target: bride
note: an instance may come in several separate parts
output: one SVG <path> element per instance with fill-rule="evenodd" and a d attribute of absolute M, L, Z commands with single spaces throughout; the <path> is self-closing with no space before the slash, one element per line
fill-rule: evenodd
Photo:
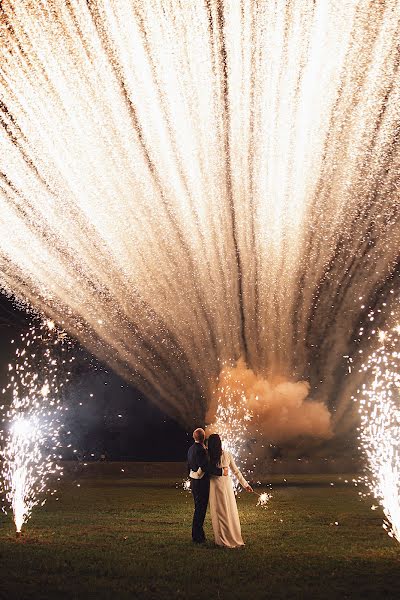
<path fill-rule="evenodd" d="M 227 477 L 210 477 L 210 492 L 209 499 L 213 531 L 214 531 L 215 543 L 220 546 L 224 546 L 230 548 L 245 546 L 241 534 L 241 528 L 231 476 Z M 217 434 L 212 434 L 208 439 L 208 453 L 211 466 L 218 467 L 228 467 L 238 479 L 243 488 L 249 492 L 253 491 L 251 487 L 238 469 L 230 452 L 223 450 L 220 436 Z"/>

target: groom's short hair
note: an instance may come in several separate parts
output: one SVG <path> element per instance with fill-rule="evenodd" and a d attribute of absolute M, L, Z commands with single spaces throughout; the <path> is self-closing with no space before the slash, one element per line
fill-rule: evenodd
<path fill-rule="evenodd" d="M 193 439 L 197 442 L 203 443 L 205 439 L 205 432 L 202 428 L 198 428 L 194 430 L 193 435 Z"/>

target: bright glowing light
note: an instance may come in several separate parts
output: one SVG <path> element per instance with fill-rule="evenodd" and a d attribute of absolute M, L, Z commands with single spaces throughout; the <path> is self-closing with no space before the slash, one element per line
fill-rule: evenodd
<path fill-rule="evenodd" d="M 48 484 L 51 477 L 61 478 L 63 468 L 57 464 L 60 443 L 59 430 L 62 420 L 63 407 L 60 403 L 59 387 L 64 384 L 60 380 L 59 365 L 65 362 L 65 346 L 58 348 L 59 339 L 56 330 L 45 323 L 40 327 L 32 327 L 26 335 L 21 336 L 21 347 L 16 349 L 16 361 L 12 367 L 10 381 L 3 393 L 12 392 L 11 403 L 3 419 L 4 429 L 0 431 L 0 441 L 2 464 L 2 479 L 7 501 L 12 510 L 17 532 L 20 532 L 23 525 L 29 518 L 33 509 L 39 502 L 44 503 L 43 496 L 46 492 L 55 494 L 54 483 L 50 489 Z M 54 351 L 57 346 L 58 354 Z"/>
<path fill-rule="evenodd" d="M 361 447 L 367 460 L 367 472 L 364 480 L 370 491 L 382 506 L 386 519 L 383 525 L 390 536 L 396 538 L 400 543 L 400 343 L 398 327 L 386 331 L 384 335 L 378 334 L 379 346 L 370 356 L 362 368 L 365 381 L 358 393 L 357 398 L 361 420 L 359 437 Z M 372 509 L 377 508 L 373 504 Z"/>
<path fill-rule="evenodd" d="M 218 433 L 221 438 L 223 449 L 230 451 L 239 469 L 243 463 L 244 453 L 249 442 L 248 435 L 248 423 L 253 417 L 252 412 L 248 409 L 246 396 L 244 392 L 233 379 L 232 371 L 228 370 L 224 378 L 217 387 L 213 397 L 213 401 L 216 407 L 214 420 L 207 428 L 207 435 L 214 433 Z M 214 408 L 210 409 L 214 414 Z"/>
<path fill-rule="evenodd" d="M 35 427 L 34 422 L 22 417 L 19 417 L 14 420 L 10 426 L 10 430 L 11 434 L 15 437 L 30 437 L 34 433 Z"/>
<path fill-rule="evenodd" d="M 207 427 L 207 435 L 214 432 L 219 434 L 222 441 L 223 449 L 228 451 L 233 455 L 234 460 L 240 463 L 243 458 L 243 451 L 248 441 L 247 421 L 252 420 L 252 414 L 248 411 L 246 399 L 244 395 L 238 400 L 230 395 L 228 390 L 225 388 L 220 390 L 226 399 L 225 404 L 219 404 L 216 411 L 215 420 L 211 425 Z"/>
<path fill-rule="evenodd" d="M 387 334 L 386 332 L 381 330 L 380 332 L 379 330 L 378 337 L 379 341 L 382 343 L 384 342 L 387 336 Z"/>
<path fill-rule="evenodd" d="M 49 394 L 50 390 L 49 384 L 47 383 L 42 386 L 41 393 L 42 396 L 45 397 Z"/>
<path fill-rule="evenodd" d="M 214 420 L 207 428 L 207 436 L 213 433 L 218 433 L 221 437 L 223 449 L 229 451 L 232 455 L 236 464 L 245 476 L 247 471 L 245 467 L 246 458 L 245 454 L 249 443 L 249 435 L 248 426 L 253 417 L 252 413 L 248 408 L 248 404 L 244 391 L 238 383 L 233 377 L 232 370 L 224 371 L 226 375 L 217 387 L 213 396 L 213 404 L 216 408 L 214 414 L 214 407 L 211 408 L 211 412 L 215 415 Z M 237 492 L 239 488 L 239 483 L 236 477 L 233 476 L 234 491 Z"/>
<path fill-rule="evenodd" d="M 272 494 L 265 492 L 258 495 L 258 497 L 257 506 L 266 507 L 269 501 L 272 497 Z"/>
<path fill-rule="evenodd" d="M 320 402 L 335 398 L 336 376 L 346 355 L 351 355 L 352 334 L 361 316 L 353 298 L 368 298 L 394 271 L 400 247 L 398 165 L 398 125 L 400 118 L 398 48 L 399 1 L 363 2 L 352 0 L 232 0 L 228 1 L 126 0 L 72 0 L 68 2 L 3 0 L 0 13 L 0 286 L 25 303 L 30 303 L 59 324 L 181 422 L 203 421 L 222 365 L 242 358 L 256 375 L 301 379 L 311 372 L 320 389 L 313 391 Z M 339 429 L 350 394 L 343 394 L 335 408 L 335 425 Z M 298 409 L 292 402 L 286 412 Z"/>

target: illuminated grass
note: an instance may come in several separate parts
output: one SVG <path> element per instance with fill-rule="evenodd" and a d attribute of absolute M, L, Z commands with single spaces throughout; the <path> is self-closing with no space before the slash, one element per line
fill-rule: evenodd
<path fill-rule="evenodd" d="M 339 484 L 337 476 L 322 476 L 274 478 L 274 496 L 268 509 L 257 508 L 255 495 L 242 495 L 238 502 L 246 548 L 235 551 L 216 549 L 210 541 L 205 547 L 192 546 L 190 539 L 192 498 L 176 487 L 172 479 L 83 478 L 79 489 L 70 481 L 64 482 L 59 503 L 52 497 L 27 525 L 25 535 L 16 542 L 12 523 L 3 514 L 0 518 L 0 554 L 3 574 L 0 597 L 15 598 L 112 598 L 198 598 L 200 591 L 203 598 L 357 598 L 400 597 L 400 556 L 397 543 L 387 537 L 381 526 L 382 518 L 380 511 L 370 511 L 368 502 L 359 500 L 353 487 Z M 210 540 L 212 536 L 209 518 L 206 528 Z"/>

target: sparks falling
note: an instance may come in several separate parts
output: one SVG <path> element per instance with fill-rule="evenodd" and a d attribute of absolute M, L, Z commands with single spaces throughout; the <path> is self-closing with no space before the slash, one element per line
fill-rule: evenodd
<path fill-rule="evenodd" d="M 46 493 L 55 494 L 54 479 L 58 481 L 62 475 L 62 468 L 58 463 L 60 448 L 60 430 L 64 408 L 61 402 L 61 393 L 64 382 L 60 380 L 66 361 L 64 351 L 66 344 L 64 336 L 56 330 L 51 322 L 47 322 L 40 326 L 34 326 L 25 334 L 21 336 L 20 344 L 16 351 L 15 363 L 9 365 L 10 379 L 7 388 L 3 390 L 4 394 L 12 393 L 12 401 L 5 414 L 0 433 L 0 443 L 2 463 L 2 478 L 7 502 L 13 513 L 17 533 L 31 516 L 33 508 L 39 503 L 44 504 Z"/>
<path fill-rule="evenodd" d="M 248 434 L 248 423 L 252 420 L 253 414 L 248 408 L 246 397 L 243 391 L 238 395 L 236 389 L 230 388 L 228 380 L 224 384 L 218 387 L 214 401 L 216 405 L 215 419 L 207 428 L 207 434 L 216 433 L 220 435 L 223 449 L 230 452 L 238 466 L 243 463 L 245 449 L 249 441 Z"/>
<path fill-rule="evenodd" d="M 251 438 L 254 437 L 254 432 L 250 433 L 249 426 L 253 419 L 254 414 L 249 408 L 245 388 L 242 381 L 236 378 L 236 370 L 225 366 L 221 371 L 219 383 L 212 396 L 208 414 L 212 422 L 206 427 L 207 434 L 216 433 L 220 435 L 223 449 L 231 453 L 235 462 L 245 477 L 251 475 L 255 465 L 248 465 L 248 459 L 251 454 Z M 234 475 L 232 479 L 235 493 L 240 489 L 240 484 Z"/>
<path fill-rule="evenodd" d="M 290 382 L 307 380 L 318 401 L 334 409 L 334 432 L 344 430 L 351 395 L 339 387 L 338 376 L 353 343 L 353 333 L 361 317 L 353 299 L 360 294 L 369 299 L 397 269 L 400 241 L 399 156 L 400 84 L 398 46 L 400 7 L 398 0 L 376 2 L 293 0 L 197 0 L 189 3 L 172 0 L 71 0 L 67 2 L 2 0 L 0 12 L 0 285 L 7 293 L 62 322 L 67 331 L 186 426 L 203 421 L 223 364 L 243 358 L 247 367 L 263 379 L 277 376 Z"/>
<path fill-rule="evenodd" d="M 363 375 L 367 381 L 360 390 L 357 398 L 361 420 L 359 440 L 367 461 L 367 473 L 364 479 L 370 491 L 381 504 L 386 518 L 383 525 L 389 535 L 400 542 L 400 327 L 396 326 L 390 330 L 378 332 L 376 336 L 379 344 L 362 368 Z"/>

